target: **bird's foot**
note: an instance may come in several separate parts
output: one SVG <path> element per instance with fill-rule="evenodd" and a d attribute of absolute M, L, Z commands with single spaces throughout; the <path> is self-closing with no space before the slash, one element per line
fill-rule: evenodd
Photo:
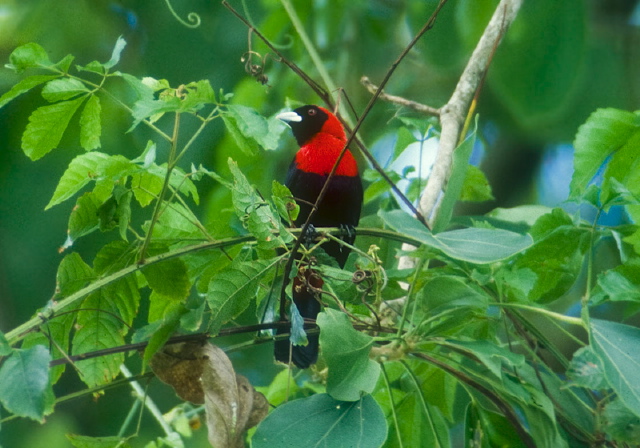
<path fill-rule="evenodd" d="M 346 242 L 352 245 L 355 240 L 356 234 L 355 226 L 348 224 L 340 224 L 339 227 L 341 232 L 340 233 L 341 238 Z"/>
<path fill-rule="evenodd" d="M 309 224 L 306 229 L 302 237 L 302 241 L 305 246 L 311 246 L 315 244 L 320 236 L 319 232 L 317 230 L 313 224 Z"/>

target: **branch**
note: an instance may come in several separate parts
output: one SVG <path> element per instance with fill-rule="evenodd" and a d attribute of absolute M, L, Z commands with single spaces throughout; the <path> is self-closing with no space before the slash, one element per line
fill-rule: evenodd
<path fill-rule="evenodd" d="M 479 87 L 490 62 L 491 56 L 503 36 L 516 17 L 523 0 L 501 0 L 474 51 L 448 103 L 440 109 L 440 120 L 442 129 L 437 156 L 426 186 L 422 194 L 418 208 L 424 215 L 428 216 L 431 224 L 438 211 L 437 201 L 444 190 L 451 172 L 453 151 L 457 147 L 469 108 L 475 93 Z"/>
<path fill-rule="evenodd" d="M 453 162 L 453 153 L 461 139 L 465 121 L 473 98 L 480 86 L 490 63 L 492 56 L 505 33 L 517 15 L 523 0 L 501 0 L 467 64 L 450 99 L 440 110 L 441 133 L 437 155 L 426 185 L 421 195 L 418 210 L 427 217 L 431 228 L 439 211 L 439 199 L 443 193 L 450 175 Z M 414 260 L 405 256 L 400 258 L 398 265 L 399 269 L 410 268 L 415 265 Z M 411 250 L 411 247 L 403 245 L 403 250 Z"/>
<path fill-rule="evenodd" d="M 387 101 L 400 106 L 409 108 L 417 112 L 427 115 L 440 116 L 440 110 L 426 105 L 397 96 L 388 94 L 382 91 L 378 97 L 382 100 Z M 367 76 L 363 76 L 360 81 L 361 83 L 370 93 L 375 94 L 379 87 L 373 84 Z"/>

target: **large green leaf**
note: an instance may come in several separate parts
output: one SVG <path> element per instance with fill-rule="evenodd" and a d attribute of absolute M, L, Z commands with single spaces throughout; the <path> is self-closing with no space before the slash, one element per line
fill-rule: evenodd
<path fill-rule="evenodd" d="M 609 383 L 616 393 L 631 411 L 640 417 L 640 381 L 638 381 L 638 372 L 640 372 L 640 359 L 638 355 L 638 347 L 640 347 L 640 328 L 633 327 L 618 323 L 597 319 L 590 319 L 590 325 L 593 349 L 603 362 L 604 373 Z"/>
<path fill-rule="evenodd" d="M 19 73 L 28 68 L 32 68 L 42 66 L 48 66 L 52 64 L 46 52 L 43 47 L 36 43 L 28 43 L 15 49 L 11 54 L 9 58 L 10 62 L 9 68 L 16 70 Z"/>
<path fill-rule="evenodd" d="M 256 296 L 259 280 L 276 264 L 279 259 L 267 261 L 262 260 L 234 263 L 211 278 L 207 295 L 207 300 L 213 314 L 209 330 L 214 334 L 218 332 L 223 324 L 236 317 L 245 310 Z"/>
<path fill-rule="evenodd" d="M 10 357 L 6 359 L 0 368 L 0 401 L 5 408 L 17 416 L 27 417 L 41 422 L 45 415 L 53 411 L 54 397 L 49 376 L 49 363 L 52 357 L 43 345 L 37 345 L 25 350 L 14 350 Z"/>
<path fill-rule="evenodd" d="M 25 154 L 32 160 L 38 160 L 52 150 L 57 147 L 72 117 L 83 101 L 85 97 L 81 97 L 74 100 L 60 102 L 45 106 L 41 106 L 32 113 L 29 118 L 29 122 L 22 137 L 22 148 Z"/>
<path fill-rule="evenodd" d="M 252 439 L 252 447 L 257 448 L 287 447 L 364 448 L 380 448 L 387 437 L 387 425 L 380 407 L 369 394 L 356 401 L 346 402 L 336 400 L 326 394 L 317 394 L 307 398 L 291 401 L 276 408 L 258 427 Z"/>
<path fill-rule="evenodd" d="M 120 346 L 125 344 L 124 336 L 130 324 L 139 302 L 139 293 L 133 277 L 129 277 L 104 287 L 87 297 L 78 311 L 77 328 L 73 340 L 73 354 L 78 354 Z M 124 360 L 124 355 L 119 353 L 84 360 L 77 363 L 77 367 L 81 375 L 82 380 L 90 387 L 108 383 L 119 374 L 119 368 Z"/>
<path fill-rule="evenodd" d="M 358 401 L 363 394 L 372 392 L 380 374 L 380 365 L 368 357 L 373 343 L 373 338 L 354 329 L 348 317 L 342 312 L 328 308 L 317 316 L 317 324 L 321 328 L 320 341 L 323 356 L 328 366 L 327 391 L 335 400 L 350 401 Z"/>
<path fill-rule="evenodd" d="M 69 349 L 69 342 L 76 316 L 74 310 L 78 308 L 77 304 L 65 308 L 66 313 L 52 316 L 44 322 L 41 328 L 42 331 L 29 333 L 21 345 L 23 349 L 38 345 L 51 346 L 51 354 L 54 359 L 59 359 L 67 356 Z M 59 297 L 66 297 L 81 289 L 94 279 L 93 270 L 82 259 L 78 253 L 71 253 L 64 257 L 58 268 L 56 279 L 56 287 Z M 66 364 L 62 364 L 51 368 L 50 375 L 52 384 L 56 383 L 65 370 Z"/>
<path fill-rule="evenodd" d="M 524 235 L 501 229 L 471 228 L 450 231 L 433 234 L 426 229 L 419 221 L 401 210 L 395 210 L 390 212 L 380 211 L 378 214 L 387 226 L 400 233 L 414 239 L 418 242 L 439 250 L 453 259 L 478 264 L 492 263 L 506 259 L 530 247 L 533 241 L 529 235 Z"/>

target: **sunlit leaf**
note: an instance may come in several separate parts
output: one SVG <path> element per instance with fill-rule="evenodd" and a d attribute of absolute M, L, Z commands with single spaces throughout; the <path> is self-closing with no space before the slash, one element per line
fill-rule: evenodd
<path fill-rule="evenodd" d="M 26 155 L 32 160 L 36 160 L 41 158 L 53 149 L 57 147 L 72 117 L 83 101 L 85 99 L 81 97 L 74 100 L 60 102 L 45 106 L 41 106 L 32 113 L 29 118 L 29 122 L 22 136 L 22 148 Z"/>
<path fill-rule="evenodd" d="M 36 43 L 28 43 L 17 48 L 12 52 L 9 58 L 10 62 L 9 68 L 13 69 L 19 73 L 27 69 L 42 66 L 49 66 L 51 63 L 46 52 L 43 47 Z"/>

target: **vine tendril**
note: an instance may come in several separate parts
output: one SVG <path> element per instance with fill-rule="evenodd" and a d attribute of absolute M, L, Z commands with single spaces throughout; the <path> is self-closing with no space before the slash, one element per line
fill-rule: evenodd
<path fill-rule="evenodd" d="M 171 13 L 177 21 L 186 27 L 193 29 L 199 27 L 201 23 L 201 19 L 198 13 L 192 12 L 188 13 L 187 18 L 187 22 L 179 16 L 173 8 L 169 0 L 164 0 L 167 6 Z"/>

